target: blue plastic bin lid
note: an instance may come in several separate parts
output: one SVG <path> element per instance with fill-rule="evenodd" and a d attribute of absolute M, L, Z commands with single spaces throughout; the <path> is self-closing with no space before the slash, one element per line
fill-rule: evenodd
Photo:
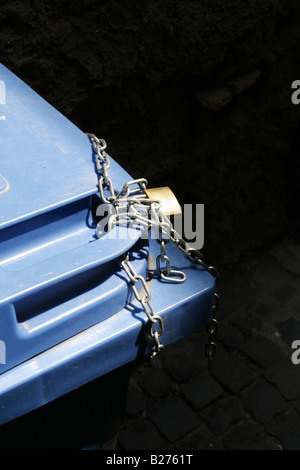
<path fill-rule="evenodd" d="M 89 137 L 4 66 L 0 64 L 0 82 L 2 86 L 2 98 L 0 97 L 0 325 L 0 340 L 4 341 L 7 349 L 7 362 L 0 365 L 0 374 L 31 357 L 95 324 L 122 309 L 128 301 L 128 287 L 126 282 L 115 274 L 118 269 L 116 259 L 134 247 L 140 237 L 140 233 L 133 229 L 130 237 L 127 231 L 114 239 L 107 236 L 98 239 L 93 218 L 91 197 L 98 192 L 98 176 L 95 169 L 95 155 Z M 116 192 L 121 190 L 125 182 L 133 179 L 110 157 L 110 173 Z M 145 274 L 147 259 L 137 260 L 136 271 Z"/>
<path fill-rule="evenodd" d="M 91 143 L 89 139 L 85 134 L 15 75 L 0 63 L 0 82 L 2 86 L 2 98 L 0 106 L 0 187 L 0 229 L 82 198 L 97 192 L 97 177 L 94 166 Z M 112 161 L 110 174 L 116 188 L 122 188 L 123 184 L 131 178 L 116 162 Z"/>

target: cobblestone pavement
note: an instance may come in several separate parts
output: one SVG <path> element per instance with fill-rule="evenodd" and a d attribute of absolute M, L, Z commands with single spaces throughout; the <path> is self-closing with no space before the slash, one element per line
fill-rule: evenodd
<path fill-rule="evenodd" d="M 135 450 L 149 449 L 154 450 L 247 450 L 300 450 L 300 365 L 292 363 L 292 342 L 300 339 L 300 244 L 288 237 L 242 269 L 223 278 L 219 285 L 220 301 L 217 356 L 213 359 L 210 369 L 203 352 L 207 336 L 203 330 L 166 347 L 162 354 L 153 362 L 143 364 L 131 378 L 127 406 L 127 416 L 119 432 L 118 449 Z"/>

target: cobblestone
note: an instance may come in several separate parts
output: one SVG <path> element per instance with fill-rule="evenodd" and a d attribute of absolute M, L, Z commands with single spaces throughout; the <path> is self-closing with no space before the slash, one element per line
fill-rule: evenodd
<path fill-rule="evenodd" d="M 207 336 L 203 330 L 166 347 L 160 358 L 160 365 L 148 364 L 147 374 L 153 378 L 144 379 L 143 374 L 146 370 L 144 366 L 131 377 L 134 387 L 129 390 L 128 415 L 119 439 L 119 448 L 144 449 L 146 440 L 161 449 L 198 450 L 261 450 L 300 449 L 300 367 L 291 362 L 291 342 L 300 338 L 299 324 L 300 294 L 298 252 L 294 244 L 284 241 L 238 273 L 229 273 L 220 283 L 219 338 L 217 342 L 217 354 L 209 368 L 203 352 Z M 164 389 L 163 398 L 158 391 Z M 145 401 L 137 392 L 138 388 Z"/>
<path fill-rule="evenodd" d="M 197 378 L 184 385 L 181 390 L 181 394 L 185 399 L 195 410 L 199 411 L 209 404 L 223 395 L 223 390 L 219 383 L 215 380 L 204 370 Z"/>
<path fill-rule="evenodd" d="M 240 358 L 232 352 L 223 352 L 223 354 L 219 354 L 215 359 L 212 364 L 211 371 L 213 376 L 227 388 L 233 393 L 236 394 L 239 392 L 254 379 L 253 373 L 249 366 Z"/>
<path fill-rule="evenodd" d="M 290 359 L 286 359 L 279 362 L 268 367 L 263 373 L 266 379 L 270 381 L 276 385 L 278 389 L 287 400 L 292 400 L 298 398 L 300 395 L 300 373 L 299 368 L 292 363 Z"/>
<path fill-rule="evenodd" d="M 192 432 L 186 437 L 180 440 L 173 447 L 173 449 L 182 450 L 190 449 L 191 450 L 222 450 L 223 448 L 222 439 L 216 436 L 205 423 L 200 423 L 196 431 Z"/>
<path fill-rule="evenodd" d="M 243 343 L 244 339 L 244 335 L 236 328 L 228 323 L 223 323 L 225 324 L 222 324 L 218 331 L 218 339 L 225 347 L 234 348 L 238 347 L 239 345 Z"/>
<path fill-rule="evenodd" d="M 244 313 L 234 317 L 232 321 L 233 325 L 238 327 L 245 336 L 250 336 L 256 331 L 260 331 L 261 327 L 261 321 L 247 313 L 248 314 Z"/>
<path fill-rule="evenodd" d="M 244 418 L 245 414 L 240 405 L 233 397 L 227 397 L 214 403 L 201 412 L 200 416 L 206 424 L 212 428 L 216 435 L 219 435 L 225 431 L 232 424 Z"/>
<path fill-rule="evenodd" d="M 143 419 L 138 422 L 136 422 L 127 429 L 126 426 L 121 429 L 118 436 L 119 442 L 123 449 L 129 450 L 133 450 L 137 449 L 142 450 L 151 450 L 162 449 L 164 445 L 164 441 L 154 425 L 148 420 Z"/>
<path fill-rule="evenodd" d="M 284 450 L 300 450 L 300 425 L 299 414 L 294 412 L 289 411 L 288 413 L 279 416 L 273 420 L 267 428 L 267 430 L 271 435 L 276 436 L 280 440 Z"/>
<path fill-rule="evenodd" d="M 280 446 L 272 441 L 269 436 L 268 438 L 263 432 L 256 424 L 243 422 L 230 429 L 224 438 L 224 447 L 229 450 L 280 450 Z"/>
<path fill-rule="evenodd" d="M 198 425 L 199 421 L 197 415 L 192 410 L 181 398 L 173 395 L 152 404 L 148 410 L 148 418 L 155 424 L 162 434 L 169 442 L 173 442 L 182 437 L 186 434 L 194 429 Z"/>
<path fill-rule="evenodd" d="M 246 355 L 253 361 L 262 367 L 266 367 L 271 364 L 282 359 L 284 356 L 282 349 L 277 344 L 270 340 L 266 337 L 262 336 L 255 336 L 257 337 L 248 338 L 245 342 L 241 344 L 240 348 L 242 352 Z"/>
<path fill-rule="evenodd" d="M 164 366 L 169 373 L 176 381 L 180 382 L 184 382 L 190 378 L 196 375 L 201 369 L 201 365 L 196 355 L 195 357 L 190 355 L 185 351 L 183 346 L 175 348 L 168 349 L 162 357 L 162 361 Z"/>
<path fill-rule="evenodd" d="M 168 394 L 171 390 L 172 385 L 172 381 L 165 371 L 159 360 L 153 362 L 152 366 L 148 365 L 144 366 L 143 370 L 138 379 L 138 383 L 142 389 L 146 391 L 149 395 L 155 398 L 159 398 L 164 396 Z"/>
<path fill-rule="evenodd" d="M 285 410 L 287 404 L 282 396 L 274 386 L 264 381 L 259 381 L 254 385 L 249 388 L 246 392 L 243 398 L 243 402 L 246 410 L 250 411 L 253 416 L 260 422 L 264 424 L 268 424 L 272 419 L 276 415 L 281 412 Z"/>
<path fill-rule="evenodd" d="M 127 414 L 130 416 L 135 416 L 143 411 L 148 401 L 147 397 L 135 386 L 131 384 L 129 384 L 128 396 L 127 403 Z"/>

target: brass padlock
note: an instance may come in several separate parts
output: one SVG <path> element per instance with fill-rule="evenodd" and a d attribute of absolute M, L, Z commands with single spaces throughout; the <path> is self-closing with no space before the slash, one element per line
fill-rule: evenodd
<path fill-rule="evenodd" d="M 161 201 L 161 210 L 164 214 L 168 216 L 177 214 L 181 214 L 182 210 L 180 205 L 176 197 L 172 191 L 169 187 L 157 187 L 159 188 L 146 189 L 145 192 L 149 199 L 155 199 Z"/>

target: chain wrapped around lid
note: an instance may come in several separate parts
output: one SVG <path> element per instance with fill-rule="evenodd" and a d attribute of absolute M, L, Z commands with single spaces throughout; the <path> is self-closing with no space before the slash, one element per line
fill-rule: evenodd
<path fill-rule="evenodd" d="M 109 232 L 116 225 L 127 225 L 136 223 L 142 231 L 154 230 L 155 238 L 160 245 L 160 254 L 156 259 L 156 266 L 158 274 L 164 281 L 183 283 L 186 279 L 186 275 L 181 271 L 172 269 L 170 260 L 166 252 L 167 243 L 171 240 L 184 254 L 191 262 L 202 265 L 217 281 L 219 274 L 215 268 L 204 263 L 202 253 L 192 248 L 188 244 L 175 230 L 168 216 L 180 213 L 181 208 L 173 192 L 167 187 L 148 189 L 148 183 L 146 179 L 142 178 L 126 182 L 119 193 L 115 194 L 113 183 L 109 175 L 110 161 L 109 157 L 105 150 L 107 146 L 105 140 L 88 133 L 97 157 L 96 162 L 96 168 L 98 175 L 98 183 L 100 196 L 103 202 L 112 205 L 114 209 L 109 218 L 108 227 Z M 151 303 L 151 294 L 146 281 L 143 276 L 137 274 L 130 262 L 129 252 L 120 263 L 128 278 L 137 301 L 141 304 L 150 323 L 150 334 L 155 343 L 151 351 L 150 358 L 156 357 L 164 347 L 160 342 L 160 338 L 164 330 L 163 320 L 155 311 Z M 216 354 L 216 346 L 214 339 L 217 332 L 217 322 L 215 315 L 218 308 L 219 295 L 215 292 L 212 319 L 208 328 L 209 341 L 204 351 L 210 360 Z M 140 292 L 137 287 L 140 282 L 141 287 Z M 104 195 L 108 190 L 109 196 Z"/>

